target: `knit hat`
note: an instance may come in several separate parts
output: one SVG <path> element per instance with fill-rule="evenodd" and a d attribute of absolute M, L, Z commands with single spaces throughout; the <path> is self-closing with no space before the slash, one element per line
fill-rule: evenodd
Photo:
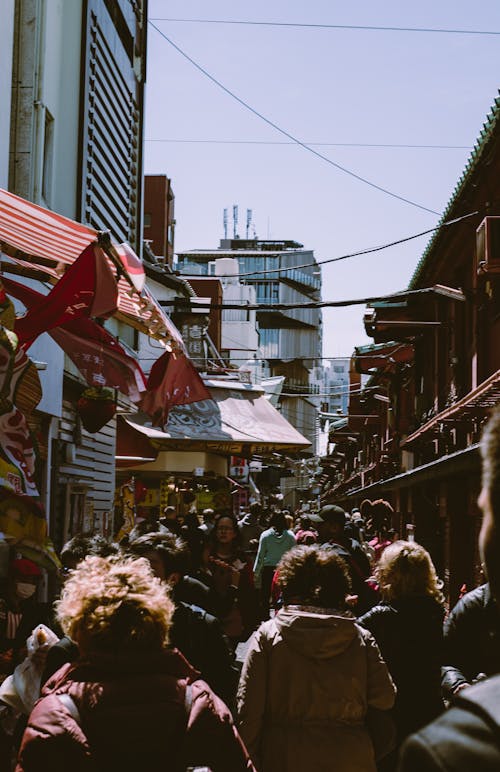
<path fill-rule="evenodd" d="M 15 576 L 22 577 L 28 577 L 35 578 L 41 576 L 41 571 L 37 564 L 26 558 L 15 558 L 10 565 L 11 571 Z"/>

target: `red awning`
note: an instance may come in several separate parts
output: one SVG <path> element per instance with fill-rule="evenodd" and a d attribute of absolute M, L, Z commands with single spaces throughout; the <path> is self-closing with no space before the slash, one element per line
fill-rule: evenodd
<path fill-rule="evenodd" d="M 58 279 L 65 266 L 74 262 L 86 246 L 97 239 L 98 234 L 96 230 L 32 203 L 7 191 L 0 189 L 0 250 L 18 264 L 31 269 L 35 268 L 45 274 L 54 284 Z M 140 296 L 125 279 L 121 277 L 119 285 L 118 315 L 122 315 L 126 321 L 153 337 L 168 338 L 182 346 L 182 339 L 179 332 L 146 287 Z M 125 258 L 125 250 L 119 245 L 113 245 L 120 256 Z"/>

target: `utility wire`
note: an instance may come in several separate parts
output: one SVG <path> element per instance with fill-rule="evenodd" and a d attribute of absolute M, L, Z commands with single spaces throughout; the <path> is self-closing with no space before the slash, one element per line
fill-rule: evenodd
<path fill-rule="evenodd" d="M 277 131 L 300 146 L 307 151 L 334 167 L 355 179 L 395 199 L 429 213 L 436 214 L 440 214 L 438 212 L 391 191 L 357 174 L 346 167 L 339 164 L 300 140 L 296 137 L 265 116 L 254 108 L 219 81 L 160 30 L 151 20 L 149 23 L 160 35 L 160 36 L 197 69 L 227 94 L 237 101 L 242 106 Z"/>
<path fill-rule="evenodd" d="M 415 295 L 422 294 L 432 288 L 425 288 L 416 290 L 403 291 L 387 295 L 369 297 L 334 301 L 312 301 L 304 303 L 289 303 L 255 304 L 230 303 L 226 304 L 208 302 L 202 303 L 196 303 L 196 310 L 206 309 L 207 311 L 225 309 L 254 311 L 277 311 L 299 309 L 315 309 L 327 307 L 343 307 L 369 304 L 377 302 L 404 300 Z M 163 308 L 177 305 L 181 306 L 187 302 L 173 299 L 159 301 Z"/>
<path fill-rule="evenodd" d="M 472 146 L 420 144 L 372 143 L 321 142 L 305 142 L 308 146 L 329 147 L 363 148 L 402 149 L 433 149 L 470 150 Z M 147 138 L 144 142 L 157 143 L 199 144 L 242 145 L 271 145 L 292 146 L 296 145 L 296 142 L 288 141 L 242 140 L 195 139 L 154 138 Z"/>
<path fill-rule="evenodd" d="M 440 28 L 412 27 L 382 26 L 366 25 L 348 25 L 317 23 L 283 22 L 258 21 L 244 20 L 168 18 L 155 17 L 149 21 L 162 21 L 180 23 L 213 24 L 228 25 L 260 26 L 294 28 L 332 29 L 403 32 L 448 34 L 483 35 L 494 36 L 500 36 L 500 31 L 484 30 L 475 30 Z"/>
<path fill-rule="evenodd" d="M 413 235 L 378 246 L 350 253 L 336 257 L 302 264 L 254 271 L 239 274 L 237 278 L 244 278 L 252 276 L 256 281 L 262 275 L 282 272 L 317 266 L 348 259 L 354 257 L 377 252 L 405 243 L 446 227 L 456 224 L 464 220 L 475 216 L 479 214 L 479 210 L 476 210 L 460 217 L 447 221 L 441 223 L 436 226 Z M 234 275 L 211 275 L 211 278 L 235 278 Z M 195 278 L 199 278 L 201 274 L 188 274 L 182 273 L 182 277 Z M 264 257 L 269 254 L 266 251 L 257 249 L 253 251 Z M 201 249 L 191 255 L 196 258 L 196 255 L 205 254 Z M 236 254 L 239 250 L 230 250 Z M 190 253 L 181 253 L 178 254 L 190 255 Z M 286 256 L 286 250 L 281 253 Z"/>

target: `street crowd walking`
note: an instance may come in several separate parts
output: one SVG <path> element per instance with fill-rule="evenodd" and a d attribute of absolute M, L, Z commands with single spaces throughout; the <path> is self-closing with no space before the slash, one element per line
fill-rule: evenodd
<path fill-rule="evenodd" d="M 201 525 L 194 511 L 183 521 L 172 507 L 137 526 L 117 544 L 95 534 L 76 535 L 62 548 L 59 596 L 53 605 L 37 600 L 42 571 L 28 558 L 10 555 L 8 578 L 0 594 L 0 770 L 22 772 L 101 772 L 113 770 L 189 770 L 287 772 L 334 770 L 340 772 L 486 771 L 500 768 L 500 616 L 497 605 L 500 588 L 500 413 L 497 409 L 487 425 L 482 442 L 483 486 L 479 502 L 484 514 L 480 546 L 487 582 L 465 594 L 447 614 L 442 584 L 427 550 L 415 541 L 397 539 L 389 502 L 366 500 L 350 514 L 335 504 L 326 504 L 317 512 L 298 512 L 296 518 L 277 506 L 267 509 L 255 501 L 239 520 L 229 511 L 204 511 Z"/>

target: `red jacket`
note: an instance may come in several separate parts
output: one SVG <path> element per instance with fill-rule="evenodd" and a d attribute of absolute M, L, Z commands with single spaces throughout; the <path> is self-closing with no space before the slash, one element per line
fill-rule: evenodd
<path fill-rule="evenodd" d="M 207 766 L 214 772 L 236 772 L 254 770 L 227 708 L 204 681 L 193 680 L 197 673 L 176 650 L 147 658 L 146 662 L 117 661 L 96 664 L 78 663 L 62 667 L 44 687 L 43 694 L 31 714 L 22 741 L 16 772 L 113 772 L 138 772 L 179 772 L 189 766 Z M 73 702 L 73 710 L 61 701 L 57 695 L 69 695 Z"/>

